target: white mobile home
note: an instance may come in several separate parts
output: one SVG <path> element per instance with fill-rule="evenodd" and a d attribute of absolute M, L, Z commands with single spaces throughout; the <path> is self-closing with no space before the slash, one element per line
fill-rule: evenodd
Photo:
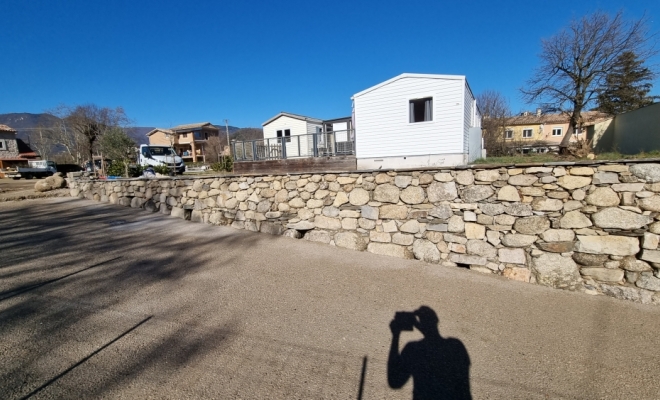
<path fill-rule="evenodd" d="M 302 156 L 309 153 L 312 145 L 313 140 L 311 136 L 302 136 L 300 135 L 316 134 L 322 132 L 322 120 L 295 114 L 284 112 L 279 113 L 262 124 L 265 143 L 272 144 L 276 141 L 267 139 L 275 139 L 285 137 L 287 145 L 286 149 L 288 156 Z M 295 136 L 293 140 L 288 137 Z"/>
<path fill-rule="evenodd" d="M 482 148 L 480 118 L 475 98 L 464 76 L 405 73 L 353 95 L 357 169 L 436 167 L 466 164 L 480 157 Z"/>

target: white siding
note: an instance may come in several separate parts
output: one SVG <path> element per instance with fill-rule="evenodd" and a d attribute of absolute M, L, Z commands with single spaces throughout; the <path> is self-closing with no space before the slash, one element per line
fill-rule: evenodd
<path fill-rule="evenodd" d="M 338 123 L 334 123 L 332 124 L 332 128 L 333 132 L 337 132 L 335 134 L 335 138 L 337 142 L 348 141 L 348 123 L 346 122 L 342 122 Z"/>
<path fill-rule="evenodd" d="M 410 156 L 436 154 L 448 154 L 463 153 L 467 145 L 464 127 L 464 89 L 465 81 L 462 77 L 450 78 L 404 77 L 355 97 L 356 154 L 358 158 L 375 157 Z M 409 99 L 433 97 L 433 120 L 429 122 L 409 123 Z"/>
<path fill-rule="evenodd" d="M 474 118 L 473 109 L 474 103 L 471 91 L 470 90 L 466 83 L 464 83 L 464 105 L 463 126 L 464 148 L 467 153 L 470 145 L 470 129 L 473 125 L 473 116 Z"/>
<path fill-rule="evenodd" d="M 315 134 L 321 131 L 322 125 L 317 123 L 307 122 L 307 128 L 305 133 L 310 134 Z"/>
<path fill-rule="evenodd" d="M 306 121 L 285 116 L 281 116 L 268 124 L 263 126 L 263 133 L 265 139 L 270 138 L 276 138 L 277 136 L 276 131 L 278 130 L 291 129 L 291 135 L 302 135 L 307 133 L 306 131 L 307 125 Z"/>

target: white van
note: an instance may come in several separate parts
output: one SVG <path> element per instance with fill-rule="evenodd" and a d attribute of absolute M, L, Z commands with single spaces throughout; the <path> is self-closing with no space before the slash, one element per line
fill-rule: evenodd
<path fill-rule="evenodd" d="M 182 159 L 177 155 L 175 150 L 172 147 L 164 145 L 141 145 L 139 150 L 138 161 L 142 167 L 166 165 L 177 173 L 180 174 L 185 171 L 185 165 Z"/>

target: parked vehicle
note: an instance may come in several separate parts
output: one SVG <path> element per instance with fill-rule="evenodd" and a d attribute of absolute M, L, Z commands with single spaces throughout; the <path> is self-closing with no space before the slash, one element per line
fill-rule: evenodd
<path fill-rule="evenodd" d="M 21 178 L 29 179 L 36 178 L 44 178 L 52 175 L 57 171 L 56 162 L 44 160 L 30 160 L 28 163 L 28 167 L 22 167 L 8 168 L 4 173 L 5 177 L 17 180 Z"/>
<path fill-rule="evenodd" d="M 172 172 L 180 174 L 184 172 L 186 169 L 184 162 L 176 153 L 176 152 L 172 147 L 164 145 L 141 145 L 139 150 L 138 159 L 138 164 L 145 168 L 150 166 L 154 167 L 164 165 L 169 167 Z"/>

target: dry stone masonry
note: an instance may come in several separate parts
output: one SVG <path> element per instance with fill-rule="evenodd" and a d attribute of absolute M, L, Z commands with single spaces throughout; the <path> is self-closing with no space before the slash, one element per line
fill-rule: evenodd
<path fill-rule="evenodd" d="M 168 178 L 104 181 L 70 178 L 71 195 L 165 214 L 193 221 L 303 239 L 355 250 L 408 259 L 416 259 L 448 267 L 465 267 L 487 274 L 498 274 L 510 279 L 558 288 L 606 295 L 647 304 L 660 304 L 660 163 L 602 163 L 586 165 L 547 165 L 526 167 L 476 166 L 472 168 L 417 171 L 376 171 L 336 174 L 302 174 L 278 176 L 234 176 L 199 178 Z"/>

